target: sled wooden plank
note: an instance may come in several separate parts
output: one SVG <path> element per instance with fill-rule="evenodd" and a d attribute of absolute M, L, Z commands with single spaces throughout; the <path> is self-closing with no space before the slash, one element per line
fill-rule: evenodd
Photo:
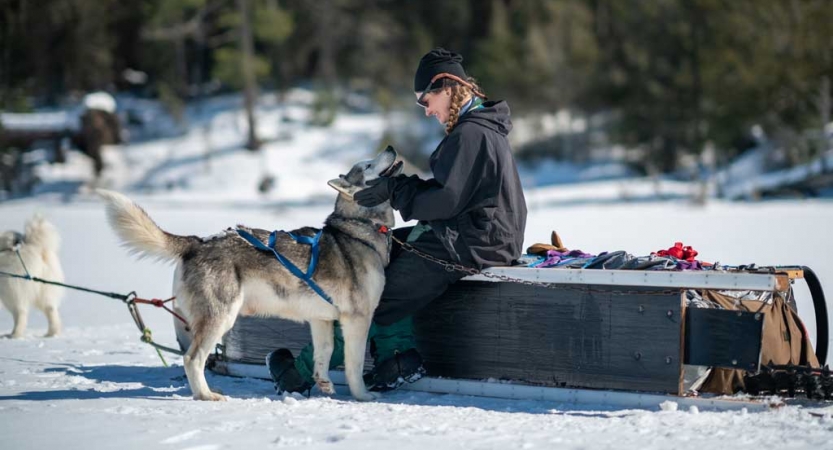
<path fill-rule="evenodd" d="M 752 371 L 759 369 L 762 346 L 763 313 L 697 308 L 686 308 L 685 363 L 692 365 L 711 366 Z"/>
<path fill-rule="evenodd" d="M 234 325 L 224 336 L 220 345 L 216 348 L 214 357 L 249 364 L 264 364 L 265 358 L 270 352 L 279 348 L 288 348 L 296 357 L 311 340 L 309 325 L 275 317 L 248 317 L 240 316 L 236 321 Z M 373 366 L 373 359 L 366 352 L 365 369 L 370 370 Z"/>
<path fill-rule="evenodd" d="M 287 348 L 297 355 L 302 348 L 311 341 L 309 325 L 278 318 L 241 317 L 236 320 L 235 324 L 223 338 L 223 349 L 225 358 L 246 363 L 262 364 L 266 355 L 273 350 L 281 347 Z"/>
<path fill-rule="evenodd" d="M 499 325 L 501 304 L 497 301 L 492 301 L 497 285 L 479 282 L 471 283 L 465 282 L 454 285 L 439 299 L 431 303 L 420 316 L 420 326 L 416 327 L 418 338 L 418 348 L 428 350 L 431 354 L 429 370 L 438 369 L 437 376 L 441 373 L 455 373 L 471 371 L 479 378 L 490 378 L 487 368 L 494 367 L 500 363 L 500 355 L 504 350 L 494 344 L 501 342 Z M 465 359 L 458 359 L 463 353 Z M 462 283 L 466 288 L 458 288 Z"/>
<path fill-rule="evenodd" d="M 726 272 L 712 271 L 658 271 L 578 269 L 509 267 L 494 267 L 486 271 L 496 275 L 503 275 L 524 280 L 561 284 L 608 285 L 673 288 L 741 290 L 772 291 L 778 287 L 776 275 L 767 273 Z M 482 275 L 468 276 L 465 280 L 501 282 L 500 280 L 488 278 Z"/>
<path fill-rule="evenodd" d="M 511 379 L 540 385 L 649 391 L 678 394 L 682 367 L 680 360 L 682 307 L 679 293 L 655 294 L 657 288 L 639 287 L 640 293 L 613 293 L 619 286 L 586 286 L 582 289 L 550 289 L 513 283 L 494 283 L 479 281 L 463 281 L 452 286 L 446 293 L 417 315 L 415 322 L 418 347 L 430 374 L 442 377 L 469 379 Z"/>
<path fill-rule="evenodd" d="M 804 271 L 801 269 L 781 269 L 776 271 L 776 273 L 783 274 L 787 275 L 789 279 L 800 279 L 804 278 Z"/>

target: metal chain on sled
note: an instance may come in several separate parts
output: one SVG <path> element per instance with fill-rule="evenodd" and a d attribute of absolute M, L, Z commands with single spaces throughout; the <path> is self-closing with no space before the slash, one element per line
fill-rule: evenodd
<path fill-rule="evenodd" d="M 516 278 L 505 275 L 486 272 L 460 264 L 446 261 L 416 249 L 411 244 L 402 241 L 394 236 L 390 236 L 394 241 L 401 245 L 403 249 L 420 257 L 440 265 L 444 267 L 446 271 L 451 272 L 459 271 L 471 275 L 480 275 L 484 277 L 501 281 L 546 288 L 550 289 L 569 290 L 620 295 L 659 295 L 663 296 L 679 294 L 680 290 L 667 289 L 663 290 L 608 290 L 594 289 L 587 287 L 572 286 L 567 284 L 551 283 L 527 280 Z"/>
<path fill-rule="evenodd" d="M 802 393 L 810 400 L 833 400 L 833 373 L 828 366 L 820 368 L 798 365 L 771 365 L 761 366 L 759 373 L 744 376 L 745 392 L 754 395 L 778 395 L 786 397 L 795 397 L 797 393 Z"/>

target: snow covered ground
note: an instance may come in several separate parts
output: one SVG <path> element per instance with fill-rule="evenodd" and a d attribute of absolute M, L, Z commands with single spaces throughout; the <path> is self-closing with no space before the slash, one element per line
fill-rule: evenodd
<path fill-rule="evenodd" d="M 270 383 L 253 379 L 237 379 L 208 374 L 209 385 L 222 389 L 230 401 L 218 403 L 193 402 L 178 358 L 165 355 L 172 367 L 164 367 L 153 349 L 142 343 L 125 307 L 117 300 L 68 290 L 61 311 L 66 331 L 61 337 L 44 339 L 46 321 L 35 311 L 26 339 L 0 339 L 0 449 L 170 448 L 175 449 L 268 448 L 576 448 L 655 449 L 678 448 L 829 448 L 833 439 L 833 409 L 830 405 L 790 406 L 764 413 L 726 412 L 616 410 L 594 405 L 573 405 L 534 401 L 515 401 L 407 392 L 391 392 L 375 403 L 357 403 L 343 393 L 335 397 L 276 397 Z M 304 126 L 306 110 L 300 105 L 281 107 L 266 101 L 259 116 L 262 135 L 272 139 L 260 154 L 240 149 L 244 129 L 240 112 L 232 108 L 217 108 L 186 136 L 143 143 L 108 152 L 109 173 L 106 184 L 135 198 L 163 228 L 174 233 L 208 235 L 239 223 L 266 228 L 289 229 L 303 225 L 321 225 L 337 195 L 325 183 L 377 148 L 385 123 L 375 115 L 342 115 L 331 129 Z M 557 230 L 568 247 L 593 252 L 624 249 L 637 255 L 672 246 L 676 240 L 695 247 L 703 260 L 732 264 L 805 264 L 815 269 L 828 293 L 833 296 L 833 245 L 829 239 L 833 202 L 821 200 L 736 203 L 711 202 L 705 207 L 692 206 L 685 200 L 692 186 L 628 180 L 530 189 L 526 194 L 530 209 L 525 243 L 546 242 L 552 229 Z M 142 298 L 169 296 L 172 267 L 128 257 L 105 222 L 102 204 L 82 186 L 90 165 L 83 155 L 71 152 L 69 165 L 42 168 L 45 183 L 34 197 L 0 203 L 0 230 L 19 229 L 34 212 L 43 212 L 63 233 L 61 256 L 68 283 L 121 293 L 136 290 Z M 175 344 L 171 318 L 164 312 L 145 309 L 143 315 L 158 342 Z M 813 336 L 815 326 L 808 291 L 798 286 L 799 308 Z M 255 188 L 266 173 L 277 177 L 276 189 L 263 195 Z M 12 329 L 11 316 L 0 312 L 0 333 Z"/>

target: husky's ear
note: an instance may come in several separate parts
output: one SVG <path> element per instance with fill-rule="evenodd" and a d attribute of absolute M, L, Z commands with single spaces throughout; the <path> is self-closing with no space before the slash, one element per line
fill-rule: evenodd
<path fill-rule="evenodd" d="M 352 200 L 353 194 L 359 190 L 359 189 L 345 180 L 341 178 L 337 178 L 328 181 L 328 185 Z"/>

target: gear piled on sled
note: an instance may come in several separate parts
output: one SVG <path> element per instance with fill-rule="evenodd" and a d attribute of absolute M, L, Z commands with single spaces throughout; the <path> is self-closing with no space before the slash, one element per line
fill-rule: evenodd
<path fill-rule="evenodd" d="M 531 398 L 555 398 L 540 388 L 597 389 L 668 394 L 681 398 L 706 394 L 803 395 L 815 399 L 830 399 L 833 384 L 826 363 L 828 340 L 827 308 L 819 280 L 810 268 L 801 266 L 724 266 L 697 261 L 697 251 L 680 243 L 646 257 L 635 258 L 622 251 L 592 255 L 566 248 L 554 232 L 552 244 L 536 244 L 528 252 L 541 251 L 552 268 L 542 265 L 541 252 L 526 259 L 533 267 L 501 267 L 479 272 L 441 261 L 450 270 L 467 270 L 469 274 L 415 317 L 417 346 L 428 375 L 406 389 L 515 397 L 522 389 L 535 388 Z M 265 369 L 246 369 L 261 364 L 265 355 L 277 346 L 297 351 L 310 340 L 306 326 L 278 319 L 241 318 L 224 338 L 209 368 L 221 374 L 267 376 Z M 792 285 L 802 278 L 810 288 L 816 321 L 816 350 L 798 313 Z M 466 380 L 491 380 L 473 387 Z"/>
<path fill-rule="evenodd" d="M 698 292 L 689 290 L 686 294 L 687 304 L 699 310 L 691 310 L 692 316 L 700 313 L 703 308 L 715 308 L 737 312 L 741 318 L 743 314 L 753 314 L 753 318 L 761 324 L 760 337 L 760 348 L 756 364 L 743 369 L 738 369 L 724 365 L 712 368 L 699 386 L 694 385 L 699 391 L 720 394 L 730 394 L 738 392 L 754 394 L 775 394 L 775 387 L 768 379 L 775 377 L 781 379 L 780 370 L 791 367 L 803 367 L 817 371 L 826 353 L 826 345 L 819 346 L 824 353 L 814 354 L 808 334 L 797 312 L 791 286 L 785 293 L 773 292 L 725 291 L 721 292 L 705 290 L 700 297 Z M 713 328 L 697 329 L 692 324 L 688 334 L 702 334 L 713 335 L 720 331 Z M 790 393 L 789 397 L 794 397 L 797 385 L 790 389 L 777 389 L 778 393 Z M 821 321 L 821 334 L 826 334 L 826 321 Z M 809 270 L 802 270 L 802 276 L 815 277 Z M 750 348 L 751 343 L 739 343 Z M 808 395 L 816 395 L 815 388 Z M 698 349 L 690 349 L 691 354 Z M 784 385 L 779 381 L 778 386 Z"/>

